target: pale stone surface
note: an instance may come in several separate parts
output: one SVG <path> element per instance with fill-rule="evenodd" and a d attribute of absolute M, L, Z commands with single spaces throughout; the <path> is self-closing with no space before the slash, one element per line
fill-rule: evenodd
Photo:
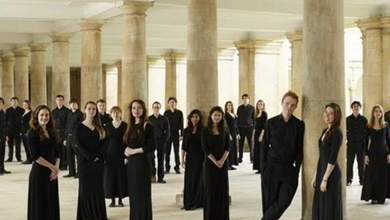
<path fill-rule="evenodd" d="M 311 184 L 317 165 L 319 151 L 318 146 L 318 140 L 322 130 L 327 126 L 323 120 L 323 114 L 326 104 L 333 102 L 339 104 L 343 112 L 343 119 L 345 116 L 345 103 L 344 60 L 344 38 L 343 1 L 304 0 L 304 7 L 303 46 L 303 90 L 302 94 L 303 98 L 302 114 L 306 127 L 304 142 L 304 158 L 302 172 L 302 220 L 311 220 L 313 193 Z M 342 171 L 345 171 L 346 166 L 345 144 L 340 149 L 338 156 L 338 161 Z M 345 172 L 342 172 L 343 202 L 343 206 L 345 207 L 346 190 L 345 185 Z M 345 130 L 344 119 L 341 128 Z M 345 142 L 345 131 L 343 136 Z M 344 214 L 346 216 L 345 209 Z"/>
<path fill-rule="evenodd" d="M 33 109 L 40 105 L 47 105 L 47 90 L 46 67 L 46 63 L 45 61 L 47 44 L 42 43 L 42 44 L 33 43 L 29 45 L 31 50 L 31 105 Z"/>
<path fill-rule="evenodd" d="M 102 69 L 102 97 L 105 101 L 107 98 L 107 68 L 108 68 L 107 64 L 103 64 Z"/>
<path fill-rule="evenodd" d="M 1 56 L 0 58 L 0 85 L 2 86 L 3 71 L 3 67 L 2 69 L 3 66 Z M 2 89 L 0 89 L 0 97 L 2 97 Z"/>
<path fill-rule="evenodd" d="M 165 61 L 165 76 L 166 80 L 165 91 L 165 97 L 164 102 L 166 102 L 167 101 L 169 97 L 175 97 L 177 96 L 176 81 L 176 60 L 175 55 L 174 53 L 170 53 L 163 56 L 163 57 Z"/>
<path fill-rule="evenodd" d="M 2 96 L 5 101 L 5 108 L 9 106 L 9 102 L 10 98 L 14 96 L 14 66 L 15 60 L 14 55 L 12 52 L 8 52 L 2 55 L 2 74 L 3 72 L 2 79 Z"/>
<path fill-rule="evenodd" d="M 383 100 L 382 104 L 385 109 L 386 110 L 390 108 L 390 17 L 382 17 L 381 19 L 382 35 L 382 76 Z"/>
<path fill-rule="evenodd" d="M 20 48 L 13 51 L 15 55 L 15 78 L 14 76 L 15 82 L 15 96 L 19 98 L 20 101 L 29 100 L 29 78 L 28 71 L 29 59 L 30 49 L 28 48 Z"/>
<path fill-rule="evenodd" d="M 120 60 L 115 63 L 115 65 L 117 69 L 117 80 L 118 84 L 117 89 L 117 106 L 121 106 L 119 107 L 123 108 L 122 104 L 121 100 L 122 98 L 122 61 Z M 122 110 L 123 111 L 125 109 L 122 109 Z"/>
<path fill-rule="evenodd" d="M 239 61 L 239 99 L 240 101 L 243 94 L 248 94 L 250 98 L 252 105 L 256 105 L 255 92 L 255 42 L 250 40 L 245 40 L 236 42 L 235 41 L 235 45 L 238 51 Z"/>

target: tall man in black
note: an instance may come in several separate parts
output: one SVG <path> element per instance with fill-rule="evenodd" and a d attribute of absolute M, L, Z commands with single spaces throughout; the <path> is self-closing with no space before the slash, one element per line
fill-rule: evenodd
<path fill-rule="evenodd" d="M 365 155 L 364 151 L 366 133 L 367 131 L 366 126 L 368 122 L 364 116 L 359 114 L 361 107 L 361 102 L 355 101 L 351 104 L 352 114 L 347 117 L 347 177 L 347 186 L 351 185 L 353 178 L 353 166 L 355 159 L 355 154 L 357 157 L 358 169 L 360 186 L 363 184 L 364 176 L 364 159 Z"/>
<path fill-rule="evenodd" d="M 154 134 L 156 139 L 157 147 L 157 156 L 158 166 L 157 171 L 158 183 L 167 183 L 164 179 L 164 158 L 166 150 L 166 145 L 169 139 L 170 133 L 170 128 L 168 119 L 164 116 L 160 114 L 161 105 L 159 102 L 155 102 L 152 104 L 153 114 L 148 117 L 149 121 L 152 125 L 154 129 Z M 152 161 L 152 175 L 156 175 L 155 153 L 154 151 L 150 153 Z"/>
<path fill-rule="evenodd" d="M 66 155 L 66 149 L 64 145 L 63 146 L 63 142 L 65 139 L 65 128 L 69 110 L 68 108 L 64 106 L 64 96 L 60 94 L 56 96 L 56 103 L 57 107 L 53 109 L 52 114 L 55 121 L 56 128 L 58 132 L 59 133 L 61 146 L 60 147 L 60 169 L 62 170 L 66 170 L 68 165 L 68 161 Z"/>
<path fill-rule="evenodd" d="M 10 171 L 6 171 L 4 165 L 5 150 L 6 134 L 6 115 L 4 111 L 3 110 L 4 103 L 4 99 L 0 97 L 0 176 L 6 174 L 11 173 Z"/>
<path fill-rule="evenodd" d="M 265 129 L 265 133 L 261 147 L 260 161 L 262 176 L 262 184 L 263 220 L 278 220 L 291 203 L 297 189 L 301 163 L 303 159 L 303 141 L 305 126 L 303 122 L 295 117 L 293 113 L 297 106 L 298 102 L 298 96 L 294 93 L 290 91 L 283 96 L 282 101 L 283 113 L 272 118 L 267 121 Z"/>
<path fill-rule="evenodd" d="M 173 144 L 175 157 L 175 165 L 174 169 L 177 174 L 180 174 L 180 164 L 179 145 L 179 141 L 182 140 L 183 124 L 183 114 L 180 110 L 176 109 L 177 101 L 176 97 L 171 97 L 168 99 L 168 103 L 169 109 L 164 112 L 164 116 L 169 120 L 170 131 L 170 135 L 166 150 L 166 163 L 165 165 L 166 169 L 166 173 L 170 172 L 170 162 L 171 146 L 173 142 Z"/>
<path fill-rule="evenodd" d="M 246 137 L 247 141 L 247 142 L 249 146 L 250 155 L 250 159 L 251 163 L 253 161 L 252 150 L 252 137 L 254 121 L 255 108 L 251 105 L 249 104 L 250 100 L 248 94 L 243 94 L 242 97 L 243 104 L 238 107 L 237 112 L 238 121 L 237 122 L 239 133 L 241 138 L 239 140 L 239 155 L 238 162 L 242 164 L 243 155 L 243 151 L 245 140 Z"/>
<path fill-rule="evenodd" d="M 83 119 L 83 114 L 79 109 L 78 105 L 78 101 L 75 99 L 70 99 L 69 104 L 70 110 L 68 114 L 67 119 L 65 130 L 65 137 L 64 144 L 66 147 L 67 156 L 69 167 L 69 173 L 63 177 L 67 178 L 68 177 L 72 177 L 77 178 L 76 165 L 75 161 L 76 151 L 74 136 L 74 132 L 77 125 L 81 123 Z"/>
<path fill-rule="evenodd" d="M 12 97 L 11 100 L 11 107 L 9 107 L 6 111 L 6 125 L 9 151 L 9 155 L 7 160 L 4 162 L 12 162 L 13 158 L 13 154 L 14 144 L 15 142 L 15 151 L 16 149 L 15 155 L 18 162 L 22 162 L 21 155 L 21 124 L 22 116 L 24 112 L 24 109 L 18 106 L 18 101 L 19 101 L 17 97 Z"/>
<path fill-rule="evenodd" d="M 104 99 L 101 99 L 97 100 L 97 105 L 98 111 L 100 115 L 100 119 L 104 127 L 105 126 L 109 123 L 113 121 L 113 120 L 110 116 L 110 114 L 106 113 L 106 103 Z"/>

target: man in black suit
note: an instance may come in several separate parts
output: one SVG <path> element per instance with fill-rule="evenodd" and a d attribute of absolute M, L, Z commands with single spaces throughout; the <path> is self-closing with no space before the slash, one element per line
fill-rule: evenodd
<path fill-rule="evenodd" d="M 6 117 L 5 113 L 2 108 L 3 108 L 4 104 L 4 99 L 0 97 L 0 175 L 11 173 L 10 171 L 6 171 L 4 165 L 5 150 L 6 132 Z"/>
<path fill-rule="evenodd" d="M 56 103 L 57 107 L 53 109 L 52 113 L 54 121 L 55 121 L 56 128 L 58 132 L 59 133 L 61 146 L 60 147 L 60 169 L 62 170 L 66 170 L 68 165 L 68 163 L 66 153 L 66 149 L 64 145 L 62 144 L 65 139 L 65 128 L 68 115 L 70 111 L 67 107 L 64 106 L 64 96 L 60 94 L 56 96 Z"/>
<path fill-rule="evenodd" d="M 18 101 L 19 101 L 17 97 L 12 97 L 11 100 L 11 107 L 9 107 L 6 111 L 6 128 L 7 132 L 6 133 L 8 142 L 9 152 L 8 159 L 4 162 L 12 162 L 13 158 L 14 146 L 15 143 L 15 156 L 18 162 L 22 162 L 21 153 L 21 122 L 24 111 L 23 108 L 19 107 L 18 105 Z"/>

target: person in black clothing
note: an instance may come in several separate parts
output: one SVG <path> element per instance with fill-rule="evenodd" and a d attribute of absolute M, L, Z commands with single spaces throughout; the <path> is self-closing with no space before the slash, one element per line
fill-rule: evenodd
<path fill-rule="evenodd" d="M 266 123 L 264 136 L 260 151 L 261 181 L 263 212 L 263 220 L 274 220 L 279 219 L 290 204 L 296 192 L 301 163 L 303 159 L 303 140 L 305 127 L 303 122 L 295 117 L 293 113 L 297 106 L 299 98 L 294 92 L 289 91 L 282 97 L 282 106 L 283 110 L 281 114 L 270 119 Z"/>
<path fill-rule="evenodd" d="M 164 179 L 164 158 L 166 150 L 166 145 L 169 139 L 170 135 L 170 128 L 168 119 L 164 116 L 159 113 L 162 105 L 158 102 L 154 102 L 152 105 L 153 110 L 153 114 L 148 117 L 149 122 L 153 126 L 156 139 L 157 147 L 158 172 L 157 173 L 158 178 L 157 183 L 167 183 Z M 152 173 L 155 179 L 156 174 L 155 153 L 151 151 Z"/>
<path fill-rule="evenodd" d="M 4 110 L 3 112 L 4 100 L 1 96 L 0 98 L 0 176 L 4 174 L 8 174 L 12 172 L 5 170 L 4 163 L 5 151 L 6 133 L 6 116 Z"/>
<path fill-rule="evenodd" d="M 182 155 L 182 167 L 185 168 L 184 182 L 183 201 L 183 208 L 186 210 L 192 210 L 203 207 L 203 192 L 204 194 L 203 185 L 203 173 L 204 153 L 202 148 L 201 135 L 203 130 L 202 115 L 200 110 L 196 109 L 191 111 L 187 118 L 188 122 L 188 126 L 183 132 Z"/>
<path fill-rule="evenodd" d="M 335 103 L 331 103 L 325 106 L 325 111 L 323 115 L 324 120 L 327 125 L 327 128 L 323 130 L 318 142 L 320 155 L 318 162 L 317 169 L 312 181 L 312 186 L 314 189 L 314 196 L 312 210 L 312 220 L 343 220 L 343 215 L 341 177 L 342 175 L 340 167 L 337 161 L 339 150 L 342 144 L 343 136 L 340 126 L 342 118 L 342 113 L 339 105 Z"/>
<path fill-rule="evenodd" d="M 83 114 L 79 109 L 79 105 L 77 100 L 72 98 L 69 102 L 69 104 L 70 110 L 68 114 L 65 129 L 65 139 L 63 143 L 64 146 L 66 146 L 66 150 L 69 168 L 69 174 L 62 176 L 66 178 L 71 177 L 78 178 L 76 167 L 75 156 L 76 158 L 76 148 L 74 138 L 74 133 L 75 129 L 83 120 Z"/>
<path fill-rule="evenodd" d="M 236 168 L 232 166 L 234 165 L 238 165 L 237 143 L 237 140 L 240 140 L 240 136 L 238 133 L 237 120 L 237 116 L 234 112 L 234 107 L 232 102 L 230 101 L 229 101 L 225 103 L 225 119 L 227 123 L 229 130 L 231 141 L 230 147 L 231 147 L 228 160 L 229 164 L 228 165 L 228 169 L 231 170 L 236 170 Z"/>
<path fill-rule="evenodd" d="M 40 105 L 35 110 L 30 124 L 31 129 L 28 133 L 28 146 L 31 153 L 31 157 L 34 162 L 31 169 L 29 177 L 28 202 L 27 220 L 60 220 L 59 192 L 58 187 L 59 159 L 58 144 L 59 138 L 52 115 L 49 108 L 44 105 Z"/>
<path fill-rule="evenodd" d="M 109 123 L 113 121 L 113 120 L 110 116 L 110 114 L 107 114 L 106 111 L 106 103 L 104 99 L 101 99 L 97 100 L 97 102 L 98 110 L 100 118 L 100 119 L 104 127 L 105 126 Z"/>
<path fill-rule="evenodd" d="M 253 159 L 253 170 L 257 170 L 256 174 L 260 174 L 260 149 L 264 134 L 264 130 L 265 124 L 268 118 L 268 116 L 265 110 L 265 104 L 263 100 L 259 100 L 256 104 L 256 112 L 255 127 L 253 133 L 253 137 L 252 137 L 254 145 L 253 154 L 254 154 Z"/>
<path fill-rule="evenodd" d="M 66 139 L 65 136 L 65 131 L 66 123 L 69 111 L 71 111 L 66 107 L 64 105 L 64 96 L 60 94 L 56 96 L 56 105 L 57 107 L 53 109 L 52 114 L 53 112 L 53 117 L 55 121 L 57 131 L 58 131 L 60 138 L 60 158 L 61 156 L 60 165 L 60 169 L 63 170 L 67 170 L 68 163 L 67 156 L 66 148 L 63 144 Z"/>
<path fill-rule="evenodd" d="M 21 134 L 20 136 L 21 130 L 21 122 L 24 111 L 21 107 L 18 106 L 18 101 L 19 101 L 17 97 L 12 97 L 11 100 L 11 107 L 9 107 L 6 111 L 6 124 L 8 143 L 9 150 L 9 154 L 8 159 L 4 162 L 12 162 L 13 158 L 14 142 L 15 144 L 15 151 L 16 149 L 15 155 L 18 162 L 22 162 L 21 153 Z"/>
<path fill-rule="evenodd" d="M 168 118 L 170 127 L 170 135 L 169 140 L 167 144 L 166 153 L 165 157 L 166 161 L 165 168 L 166 166 L 166 173 L 169 173 L 171 168 L 170 163 L 170 157 L 172 146 L 172 142 L 173 144 L 175 159 L 175 165 L 174 169 L 177 174 L 180 174 L 180 162 L 179 147 L 179 143 L 182 139 L 183 123 L 183 114 L 180 110 L 176 109 L 177 101 L 176 97 L 171 97 L 168 99 L 168 103 L 169 109 L 164 112 L 164 116 Z"/>
<path fill-rule="evenodd" d="M 127 145 L 126 149 L 124 153 L 128 157 L 127 170 L 128 184 L 130 204 L 130 213 L 129 220 L 153 220 L 152 202 L 151 181 L 150 175 L 151 171 L 151 165 L 149 153 L 154 151 L 156 148 L 156 144 L 153 126 L 147 122 L 147 110 L 145 104 L 142 100 L 133 100 L 130 104 L 130 114 L 128 117 L 128 125 L 123 140 Z"/>
<path fill-rule="evenodd" d="M 347 186 L 352 185 L 353 175 L 353 165 L 355 160 L 355 156 L 357 157 L 358 169 L 359 175 L 360 185 L 362 185 L 364 181 L 364 147 L 365 143 L 367 119 L 359 113 L 361 108 L 361 102 L 355 101 L 351 104 L 351 108 L 353 113 L 346 118 L 347 124 L 346 126 L 347 130 Z"/>
<path fill-rule="evenodd" d="M 30 129 L 30 125 L 29 124 L 31 117 L 32 113 L 30 105 L 30 102 L 27 100 L 26 99 L 23 103 L 24 115 L 23 113 L 21 124 L 21 132 L 23 144 L 25 150 L 26 156 L 26 161 L 22 162 L 22 164 L 31 164 L 32 162 L 32 160 L 28 145 L 27 138 L 27 134 Z"/>
<path fill-rule="evenodd" d="M 241 137 L 239 141 L 239 154 L 238 163 L 242 163 L 243 157 L 243 151 L 245 140 L 246 137 L 247 141 L 249 148 L 250 155 L 250 159 L 251 163 L 253 161 L 252 142 L 252 135 L 253 131 L 254 119 L 255 110 L 253 106 L 249 104 L 250 100 L 248 94 L 243 94 L 242 96 L 243 104 L 238 107 L 237 112 L 238 122 L 237 120 L 238 128 Z"/>

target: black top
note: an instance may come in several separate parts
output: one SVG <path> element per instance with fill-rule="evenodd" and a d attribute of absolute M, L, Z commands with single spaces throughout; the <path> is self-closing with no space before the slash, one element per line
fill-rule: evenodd
<path fill-rule="evenodd" d="M 17 132 L 20 133 L 21 131 L 21 122 L 22 116 L 24 113 L 24 109 L 18 106 L 16 108 L 10 107 L 6 110 L 6 128 L 8 133 L 13 133 Z"/>
<path fill-rule="evenodd" d="M 154 130 L 154 134 L 156 138 L 168 140 L 170 136 L 170 127 L 168 119 L 164 116 L 160 114 L 158 118 L 155 117 L 153 113 L 152 115 L 148 117 L 148 119 L 151 125 L 153 126 Z"/>
<path fill-rule="evenodd" d="M 29 112 L 23 115 L 21 121 L 21 130 L 22 134 L 28 134 L 26 133 L 30 130 L 30 126 L 29 123 L 31 118 L 32 112 L 33 111 L 29 111 Z"/>
<path fill-rule="evenodd" d="M 57 108 L 59 107 L 54 108 L 52 112 L 53 118 L 55 121 L 56 129 L 62 131 L 60 130 L 65 130 L 66 123 L 69 111 L 70 111 L 67 107 L 63 106 L 61 108 Z"/>
<path fill-rule="evenodd" d="M 260 135 L 261 132 L 265 127 L 266 122 L 268 118 L 268 117 L 267 113 L 263 111 L 260 117 L 257 117 L 255 120 L 255 127 L 254 125 L 256 132 L 257 133 L 259 133 Z"/>
<path fill-rule="evenodd" d="M 386 126 L 383 128 L 378 130 L 371 128 L 367 128 L 367 131 L 365 143 L 365 154 L 369 156 L 370 153 L 382 154 L 385 150 L 389 155 L 390 153 L 390 131 L 389 126 L 386 122 Z M 375 147 L 370 147 L 373 146 Z M 385 149 L 384 151 L 382 150 Z"/>
<path fill-rule="evenodd" d="M 38 130 L 30 130 L 28 133 L 28 145 L 31 156 L 34 161 L 35 161 L 41 157 L 53 164 L 55 164 L 55 159 L 59 157 L 58 144 L 55 139 L 51 137 L 49 138 L 44 138 L 42 141 Z"/>
<path fill-rule="evenodd" d="M 0 110 L 0 139 L 1 139 L 0 141 L 4 141 L 3 139 L 6 135 L 6 117 L 5 113 L 1 108 Z"/>
<path fill-rule="evenodd" d="M 261 148 L 260 158 L 261 164 L 265 164 L 265 162 L 270 161 L 275 161 L 280 162 L 286 164 L 293 164 L 295 161 L 295 166 L 299 172 L 299 170 L 303 157 L 303 140 L 305 128 L 304 122 L 298 119 L 292 115 L 288 122 L 285 122 L 282 115 L 278 115 L 268 120 L 265 127 L 265 132 L 262 143 Z"/>
<path fill-rule="evenodd" d="M 146 123 L 144 127 L 144 134 L 142 138 L 140 140 L 138 137 L 138 133 L 136 129 L 138 125 L 137 124 L 131 128 L 129 138 L 127 142 L 127 147 L 134 149 L 138 148 L 142 148 L 144 153 L 144 154 L 155 151 L 156 149 L 156 143 L 154 135 L 154 131 L 153 127 L 150 123 Z"/>
<path fill-rule="evenodd" d="M 235 135 L 236 134 L 238 130 L 237 123 L 237 118 L 236 116 L 232 116 L 230 113 L 226 112 L 225 115 L 225 119 L 229 129 L 231 135 Z"/>
<path fill-rule="evenodd" d="M 255 108 L 251 105 L 249 104 L 245 106 L 244 104 L 243 104 L 239 106 L 237 110 L 238 123 L 238 127 L 253 127 L 254 123 L 254 118 Z"/>
<path fill-rule="evenodd" d="M 390 110 L 386 112 L 384 116 L 385 123 L 386 122 L 388 122 L 386 123 L 390 125 Z"/>
<path fill-rule="evenodd" d="M 74 111 L 69 111 L 67 118 L 65 130 L 65 136 L 73 135 L 74 133 L 74 131 L 77 125 L 81 123 L 83 119 L 83 114 L 78 108 L 77 110 L 73 112 Z"/>
<path fill-rule="evenodd" d="M 346 124 L 347 130 L 347 141 L 350 142 L 365 141 L 366 133 L 367 131 L 366 126 L 368 122 L 366 118 L 359 114 L 356 118 L 352 113 L 351 115 L 347 117 L 346 122 L 347 120 L 347 126 Z"/>
<path fill-rule="evenodd" d="M 105 112 L 104 113 L 104 114 L 99 113 L 100 119 L 103 126 L 105 126 L 109 123 L 113 121 L 113 120 L 110 116 L 110 115 Z"/>
<path fill-rule="evenodd" d="M 321 136 L 319 140 L 320 152 L 320 158 L 319 160 L 326 158 L 327 163 L 330 164 L 335 165 L 337 162 L 338 153 L 340 148 L 342 144 L 343 136 L 342 132 L 340 128 L 336 128 L 326 139 L 322 140 L 322 138 L 325 133 L 327 129 L 324 129 Z"/>
<path fill-rule="evenodd" d="M 203 158 L 204 154 L 202 147 L 202 140 L 201 136 L 203 128 L 198 128 L 196 132 L 194 134 L 191 129 L 187 127 L 184 131 L 183 133 L 183 137 L 182 150 L 186 151 L 187 153 L 187 158 Z"/>
<path fill-rule="evenodd" d="M 205 157 L 209 157 L 207 156 L 211 154 L 216 158 L 214 159 L 220 160 L 225 152 L 230 150 L 230 137 L 228 132 L 223 133 L 225 134 L 221 134 L 215 135 L 217 134 L 212 134 L 210 130 L 206 128 L 202 130 L 202 148 L 205 154 Z"/>
<path fill-rule="evenodd" d="M 103 160 L 103 156 L 106 151 L 106 138 L 102 139 L 100 139 L 99 133 L 96 128 L 92 130 L 88 127 L 82 123 L 80 123 L 80 124 L 76 126 L 75 132 L 75 136 L 76 146 L 78 154 L 78 160 L 81 161 L 90 161 L 88 162 L 94 161 L 97 157 L 99 160 Z"/>
<path fill-rule="evenodd" d="M 169 109 L 164 112 L 164 115 L 169 121 L 171 133 L 171 135 L 177 134 L 175 135 L 178 135 L 180 130 L 181 134 L 183 133 L 183 123 L 184 119 L 183 118 L 183 114 L 180 110 L 176 109 L 173 112 Z"/>

